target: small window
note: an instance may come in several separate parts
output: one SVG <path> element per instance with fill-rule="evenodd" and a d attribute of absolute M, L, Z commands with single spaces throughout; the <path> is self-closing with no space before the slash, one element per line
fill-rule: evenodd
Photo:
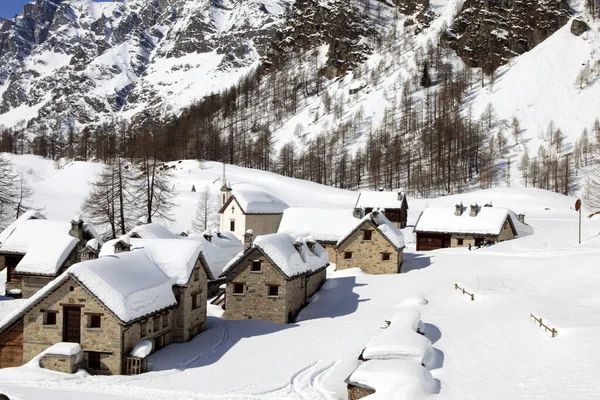
<path fill-rule="evenodd" d="M 235 222 L 236 221 L 232 220 L 230 222 L 230 230 L 231 232 L 235 231 Z"/>
<path fill-rule="evenodd" d="M 44 315 L 44 325 L 56 325 L 56 318 L 57 312 L 55 311 L 46 311 Z"/>
<path fill-rule="evenodd" d="M 167 328 L 169 324 L 169 317 L 168 313 L 164 313 L 162 317 L 163 324 L 163 328 Z"/>
<path fill-rule="evenodd" d="M 381 260 L 384 261 L 389 261 L 391 258 L 391 253 L 381 253 Z"/>
<path fill-rule="evenodd" d="M 222 204 L 226 203 L 225 202 L 225 194 L 222 194 Z"/>
<path fill-rule="evenodd" d="M 253 260 L 252 263 L 251 268 L 251 272 L 261 272 L 261 260 Z"/>
<path fill-rule="evenodd" d="M 372 230 L 364 230 L 363 233 L 363 240 L 372 240 Z"/>
<path fill-rule="evenodd" d="M 194 281 L 199 281 L 200 279 L 200 273 L 199 268 L 195 268 L 194 273 Z"/>
<path fill-rule="evenodd" d="M 242 283 L 234 283 L 233 286 L 233 294 L 236 295 L 243 295 L 244 293 L 244 284 Z"/>
<path fill-rule="evenodd" d="M 278 297 L 279 293 L 278 295 L 279 286 L 277 285 L 267 285 L 268 287 L 268 296 L 271 297 Z"/>
<path fill-rule="evenodd" d="M 464 239 L 462 238 L 458 238 L 457 240 L 457 244 L 458 246 L 462 246 L 464 242 Z"/>
<path fill-rule="evenodd" d="M 158 332 L 156 331 L 160 330 L 160 317 L 157 315 L 153 317 L 153 324 L 154 332 Z"/>
<path fill-rule="evenodd" d="M 352 252 L 348 251 L 345 251 L 344 254 L 344 259 L 352 259 Z"/>
<path fill-rule="evenodd" d="M 74 286 L 70 286 L 69 289 L 70 292 L 73 292 L 74 290 Z"/>
<path fill-rule="evenodd" d="M 140 334 L 142 337 L 147 335 L 148 331 L 147 322 L 147 320 L 141 322 L 140 330 Z"/>
<path fill-rule="evenodd" d="M 101 328 L 101 315 L 89 315 L 88 318 L 88 327 L 91 328 Z"/>
<path fill-rule="evenodd" d="M 196 309 L 200 307 L 201 303 L 201 292 L 197 292 L 192 294 L 192 309 Z"/>

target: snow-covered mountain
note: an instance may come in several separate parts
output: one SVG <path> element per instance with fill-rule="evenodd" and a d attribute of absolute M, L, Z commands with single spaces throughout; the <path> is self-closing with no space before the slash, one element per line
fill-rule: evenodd
<path fill-rule="evenodd" d="M 173 0 L 130 0 L 119 2 L 96 2 L 92 0 L 37 0 L 25 6 L 22 14 L 12 19 L 0 19 L 0 124 L 12 128 L 24 128 L 29 121 L 37 119 L 51 129 L 70 125 L 78 129 L 83 125 L 113 120 L 124 114 L 130 117 L 147 114 L 162 115 L 178 114 L 180 110 L 208 93 L 228 87 L 256 64 L 268 45 L 271 31 L 289 5 L 286 0 L 248 1 L 225 0 L 203 1 Z"/>

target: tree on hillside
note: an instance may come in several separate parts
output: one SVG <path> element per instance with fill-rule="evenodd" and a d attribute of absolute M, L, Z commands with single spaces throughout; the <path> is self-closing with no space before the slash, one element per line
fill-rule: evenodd
<path fill-rule="evenodd" d="M 119 158 L 116 158 L 100 172 L 96 181 L 90 184 L 90 192 L 84 202 L 82 208 L 84 215 L 88 218 L 90 222 L 104 230 L 103 236 L 111 239 L 126 233 L 135 225 L 138 214 L 135 209 L 134 204 L 135 198 L 133 194 L 133 174 L 123 165 L 123 161 Z"/>
<path fill-rule="evenodd" d="M 154 217 L 159 217 L 168 221 L 172 221 L 171 209 L 175 206 L 173 186 L 171 182 L 172 174 L 168 167 L 160 162 L 155 158 L 145 157 L 137 163 L 138 172 L 135 178 L 135 200 L 139 205 L 140 213 L 145 219 L 147 223 L 151 223 Z"/>
<path fill-rule="evenodd" d="M 32 206 L 29 203 L 32 193 L 23 174 L 18 174 L 13 168 L 11 161 L 3 155 L 0 155 L 0 227 L 4 226 L 20 216 Z"/>
<path fill-rule="evenodd" d="M 200 193 L 197 205 L 196 212 L 192 225 L 194 231 L 199 232 L 203 232 L 208 229 L 217 225 L 218 225 L 217 202 L 215 198 L 211 193 L 210 186 L 206 185 Z"/>
<path fill-rule="evenodd" d="M 515 141 L 515 144 L 518 144 L 519 139 L 520 135 L 520 123 L 516 116 L 513 116 L 512 122 L 511 124 L 512 130 L 512 134 Z"/>
<path fill-rule="evenodd" d="M 594 163 L 590 169 L 588 173 L 587 180 L 584 192 L 584 204 L 594 212 L 588 216 L 590 217 L 600 213 L 600 163 Z"/>
<path fill-rule="evenodd" d="M 432 83 L 429 71 L 429 67 L 427 62 L 424 62 L 422 71 L 420 79 L 420 85 L 425 88 L 429 88 L 430 87 Z"/>

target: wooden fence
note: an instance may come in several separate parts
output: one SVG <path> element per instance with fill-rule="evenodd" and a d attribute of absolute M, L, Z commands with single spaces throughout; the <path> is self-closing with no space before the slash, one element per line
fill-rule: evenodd
<path fill-rule="evenodd" d="M 472 302 L 473 300 L 474 302 L 474 294 L 469 292 L 463 288 L 462 288 L 457 284 L 455 282 L 455 289 L 461 291 L 462 291 L 462 293 L 467 295 L 470 296 Z"/>
<path fill-rule="evenodd" d="M 530 313 L 530 317 L 533 318 L 536 323 L 540 325 L 539 326 L 544 328 L 544 330 L 550 332 L 553 338 L 558 334 L 557 330 L 553 328 L 551 328 L 545 324 L 543 322 L 542 318 L 537 318 L 534 314 Z"/>

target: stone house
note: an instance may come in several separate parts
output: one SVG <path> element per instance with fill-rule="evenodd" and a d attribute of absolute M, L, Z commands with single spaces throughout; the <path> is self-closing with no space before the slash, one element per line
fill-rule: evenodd
<path fill-rule="evenodd" d="M 362 218 L 367 214 L 371 212 L 375 209 L 379 209 L 385 213 L 387 219 L 401 229 L 407 226 L 408 205 L 406 193 L 402 192 L 380 191 L 361 191 L 354 206 L 354 213 L 356 218 Z"/>
<path fill-rule="evenodd" d="M 529 225 L 525 224 L 523 215 L 517 216 L 511 209 L 487 205 L 482 207 L 475 203 L 468 208 L 459 203 L 453 209 L 448 207 L 427 207 L 421 213 L 414 229 L 416 236 L 416 251 L 424 251 L 452 247 L 478 247 L 496 243 L 533 233 L 532 229 Z"/>
<path fill-rule="evenodd" d="M 240 190 L 232 191 L 228 185 L 224 185 L 221 190 L 222 194 L 221 198 L 222 202 L 219 212 L 220 216 L 220 232 L 232 232 L 239 240 L 243 240 L 244 233 L 248 230 L 252 230 L 256 236 L 268 234 L 277 232 L 282 216 L 284 210 L 288 208 L 288 205 L 280 199 L 268 193 L 252 190 Z"/>
<path fill-rule="evenodd" d="M 389 221 L 383 213 L 376 209 L 355 223 L 354 227 L 345 234 L 336 244 L 336 270 L 359 267 L 366 273 L 373 274 L 388 274 L 399 273 L 403 264 L 404 238 L 403 234 L 394 224 Z"/>
<path fill-rule="evenodd" d="M 174 342 L 186 342 L 206 328 L 206 297 L 207 281 L 213 275 L 204 265 L 199 245 L 193 241 L 167 239 L 145 240 L 143 247 L 76 264 L 35 294 L 21 307 L 4 319 L 0 327 L 0 367 L 17 366 L 28 361 L 53 344 L 61 342 L 75 342 L 80 344 L 85 354 L 85 368 L 93 374 L 117 374 L 128 373 L 125 367 L 127 357 L 137 344 L 143 340 L 152 341 L 154 352 Z"/>
<path fill-rule="evenodd" d="M 10 226 L 2 233 L 3 241 L 0 245 L 0 270 L 6 268 L 7 272 L 6 289 L 7 293 L 28 298 L 71 266 L 81 260 L 81 252 L 91 240 L 95 240 L 95 246 L 102 246 L 102 240 L 91 224 L 84 223 L 78 216 L 69 222 L 49 220 L 38 214 L 38 218 L 23 220 Z"/>
<path fill-rule="evenodd" d="M 226 266 L 222 276 L 226 277 L 225 309 L 224 318 L 233 319 L 261 319 L 281 323 L 289 323 L 294 321 L 298 313 L 305 305 L 310 297 L 319 290 L 326 278 L 326 269 L 328 265 L 327 252 L 317 243 L 308 238 L 297 238 L 281 233 L 259 236 L 252 243 L 252 234 L 247 232 L 244 252 Z"/>
<path fill-rule="evenodd" d="M 299 208 L 289 208 L 284 211 L 279 227 L 278 233 L 285 233 L 295 236 L 310 236 L 327 251 L 329 260 L 333 262 L 336 260 L 335 244 L 349 231 L 353 229 L 357 222 L 356 218 L 353 215 L 352 209 Z"/>

